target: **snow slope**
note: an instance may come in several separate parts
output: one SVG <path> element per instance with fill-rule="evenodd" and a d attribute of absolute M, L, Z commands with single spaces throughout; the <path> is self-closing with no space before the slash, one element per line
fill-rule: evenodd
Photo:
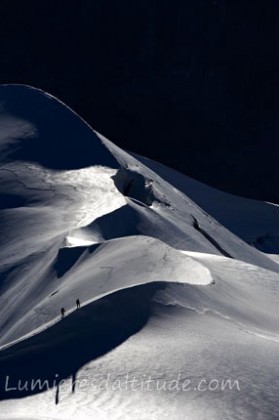
<path fill-rule="evenodd" d="M 273 203 L 263 202 L 236 196 L 223 192 L 199 182 L 149 159 L 135 155 L 139 160 L 171 184 L 188 196 L 223 225 L 238 236 L 262 251 L 270 253 L 279 253 L 279 226 L 278 222 L 279 212 L 279 205 Z"/>
<path fill-rule="evenodd" d="M 268 242 L 275 255 L 278 233 L 278 215 L 276 206 L 226 195 L 143 158 L 130 155 L 93 130 L 69 108 L 48 94 L 26 86 L 1 86 L 0 91 L 0 176 L 0 291 L 0 419 L 68 419 L 74 417 L 82 419 L 243 419 L 278 419 L 279 407 L 276 396 L 276 387 L 267 387 L 278 378 L 276 355 L 279 338 L 277 308 L 279 291 L 277 258 L 270 258 L 248 243 L 272 231 L 273 239 Z M 52 383 L 48 389 L 6 390 L 5 381 L 8 376 L 14 384 L 19 380 L 44 379 Z M 236 379 L 241 390 L 196 390 L 200 381 L 219 380 L 219 385 L 223 379 Z M 149 376 L 169 383 L 177 377 L 179 390 L 144 389 Z M 138 379 L 142 385 L 133 390 L 130 386 L 120 390 L 112 382 L 124 383 L 127 375 Z M 189 392 L 179 387 L 188 378 L 192 386 Z M 83 307 L 76 312 L 75 301 L 79 297 Z M 61 320 L 60 307 L 66 308 L 66 317 Z M 110 376 L 105 390 L 101 385 Z M 57 378 L 65 380 L 65 390 Z M 81 390 L 80 382 L 83 378 L 85 386 Z"/>

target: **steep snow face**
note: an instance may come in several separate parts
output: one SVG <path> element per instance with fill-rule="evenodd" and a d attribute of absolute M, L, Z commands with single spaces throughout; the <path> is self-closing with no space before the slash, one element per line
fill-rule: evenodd
<path fill-rule="evenodd" d="M 149 159 L 135 155 L 138 160 L 155 172 L 172 185 L 188 196 L 202 208 L 211 215 L 223 225 L 242 239 L 264 252 L 271 253 L 279 253 L 279 205 L 271 203 L 258 201 L 234 196 L 203 184 L 199 182 Z"/>
<path fill-rule="evenodd" d="M 246 418 L 277 419 L 279 410 L 275 388 L 267 390 L 267 384 L 277 380 L 276 353 L 279 340 L 277 306 L 279 295 L 278 258 L 269 257 L 248 244 L 267 231 L 277 235 L 278 221 L 275 207 L 226 195 L 195 182 L 155 163 L 130 155 L 93 130 L 73 112 L 54 98 L 31 88 L 19 86 L 0 87 L 0 177 L 0 321 L 0 419 L 17 418 L 35 418 L 128 419 L 203 419 Z M 171 392 L 107 388 L 75 387 L 75 379 L 105 381 L 108 374 L 122 383 L 128 374 L 146 381 L 147 376 L 170 382 L 178 377 L 179 385 L 188 378 L 193 384 L 202 379 L 239 379 L 242 390 L 196 392 L 195 387 L 187 394 L 182 389 Z M 41 389 L 5 392 L 1 377 L 15 379 L 52 379 L 50 390 Z M 53 380 L 58 377 L 66 381 L 65 393 Z M 78 297 L 83 306 L 77 311 L 75 302 Z M 276 243 L 273 239 L 268 241 L 273 250 Z M 66 317 L 61 318 L 60 311 L 64 307 Z"/>

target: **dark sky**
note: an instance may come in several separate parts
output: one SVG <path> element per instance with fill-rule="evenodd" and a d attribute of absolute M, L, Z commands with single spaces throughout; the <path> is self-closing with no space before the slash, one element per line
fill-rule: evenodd
<path fill-rule="evenodd" d="M 252 197 L 279 202 L 278 176 L 279 100 L 278 84 L 279 66 L 279 1 L 167 0 L 146 0 L 12 1 L 1 0 L 0 83 L 25 83 L 44 89 L 58 97 L 74 109 L 97 130 L 122 147 L 159 161 L 197 179 L 225 190 Z"/>

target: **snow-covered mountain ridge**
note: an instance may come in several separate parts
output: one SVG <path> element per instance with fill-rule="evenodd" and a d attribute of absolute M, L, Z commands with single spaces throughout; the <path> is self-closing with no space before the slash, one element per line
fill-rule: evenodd
<path fill-rule="evenodd" d="M 275 259 L 260 251 L 278 253 L 278 206 L 235 197 L 210 188 L 147 159 L 129 154 L 89 127 L 81 118 L 59 101 L 45 93 L 26 86 L 1 86 L 0 91 L 0 214 L 0 291 L 0 347 L 0 368 L 4 376 L 49 378 L 58 374 L 67 381 L 71 375 L 92 375 L 96 370 L 102 377 L 110 366 L 116 376 L 121 377 L 129 371 L 165 375 L 167 379 L 182 370 L 186 376 L 185 356 L 191 360 L 197 375 L 211 376 L 207 368 L 208 360 L 216 364 L 222 347 L 225 352 L 218 376 L 228 371 L 235 377 L 237 365 L 250 345 L 258 351 L 244 362 L 248 372 L 240 374 L 240 381 L 253 383 L 253 358 L 261 357 L 266 370 L 262 384 L 274 379 L 276 372 L 272 363 L 279 340 L 277 306 L 279 294 L 279 267 Z M 54 408 L 38 410 L 42 401 L 45 408 L 51 404 L 53 390 L 14 392 L 7 393 L 0 385 L 2 418 L 26 418 L 26 406 L 30 417 L 42 418 L 51 413 L 52 418 L 69 418 L 81 410 L 81 418 L 123 419 L 162 419 L 162 406 L 171 419 L 222 418 L 238 418 L 232 408 L 235 392 L 221 394 L 218 409 L 208 392 L 199 410 L 195 403 L 202 395 L 183 400 L 179 392 L 173 409 L 170 397 L 163 400 L 160 393 L 153 393 L 149 403 L 151 412 L 145 407 L 143 393 L 119 394 L 109 391 L 92 399 L 88 393 L 82 406 L 78 392 L 67 394 L 62 402 L 56 394 Z M 241 394 L 242 414 L 249 418 L 255 398 L 252 387 Z M 270 418 L 276 418 L 279 409 L 270 392 Z M 215 342 L 206 358 L 198 354 L 211 339 Z M 147 352 L 148 342 L 153 342 L 155 336 L 165 349 L 159 355 L 157 343 Z M 83 307 L 77 312 L 74 303 L 79 297 Z M 171 328 L 166 342 L 164 333 L 174 321 L 175 327 Z M 60 308 L 65 307 L 66 317 L 61 320 Z M 236 346 L 231 355 L 228 349 L 233 341 Z M 225 342 L 221 336 L 231 331 Z M 176 357 L 167 360 L 172 350 Z M 269 391 L 262 387 L 262 397 Z M 257 403 L 260 407 L 261 396 L 257 395 Z M 198 337 L 192 334 L 196 328 Z M 176 341 L 181 344 L 174 349 Z"/>

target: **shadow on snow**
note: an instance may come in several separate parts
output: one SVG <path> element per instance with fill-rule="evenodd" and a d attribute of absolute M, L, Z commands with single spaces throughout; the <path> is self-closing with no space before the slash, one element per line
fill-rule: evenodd
<path fill-rule="evenodd" d="M 47 381 L 49 388 L 56 388 L 55 403 L 59 403 L 59 381 L 72 377 L 72 392 L 75 392 L 75 380 L 79 369 L 87 363 L 109 352 L 145 326 L 151 313 L 151 301 L 157 290 L 164 288 L 166 283 L 159 282 L 138 286 L 116 292 L 84 307 L 72 313 L 53 326 L 42 332 L 0 352 L 0 400 L 20 398 L 36 394 L 45 391 L 46 387 L 35 386 L 32 391 L 31 386 L 32 381 L 40 380 L 42 382 Z M 20 387 L 29 389 L 18 389 L 20 380 Z M 13 390 L 7 390 L 10 388 L 18 388 Z"/>

